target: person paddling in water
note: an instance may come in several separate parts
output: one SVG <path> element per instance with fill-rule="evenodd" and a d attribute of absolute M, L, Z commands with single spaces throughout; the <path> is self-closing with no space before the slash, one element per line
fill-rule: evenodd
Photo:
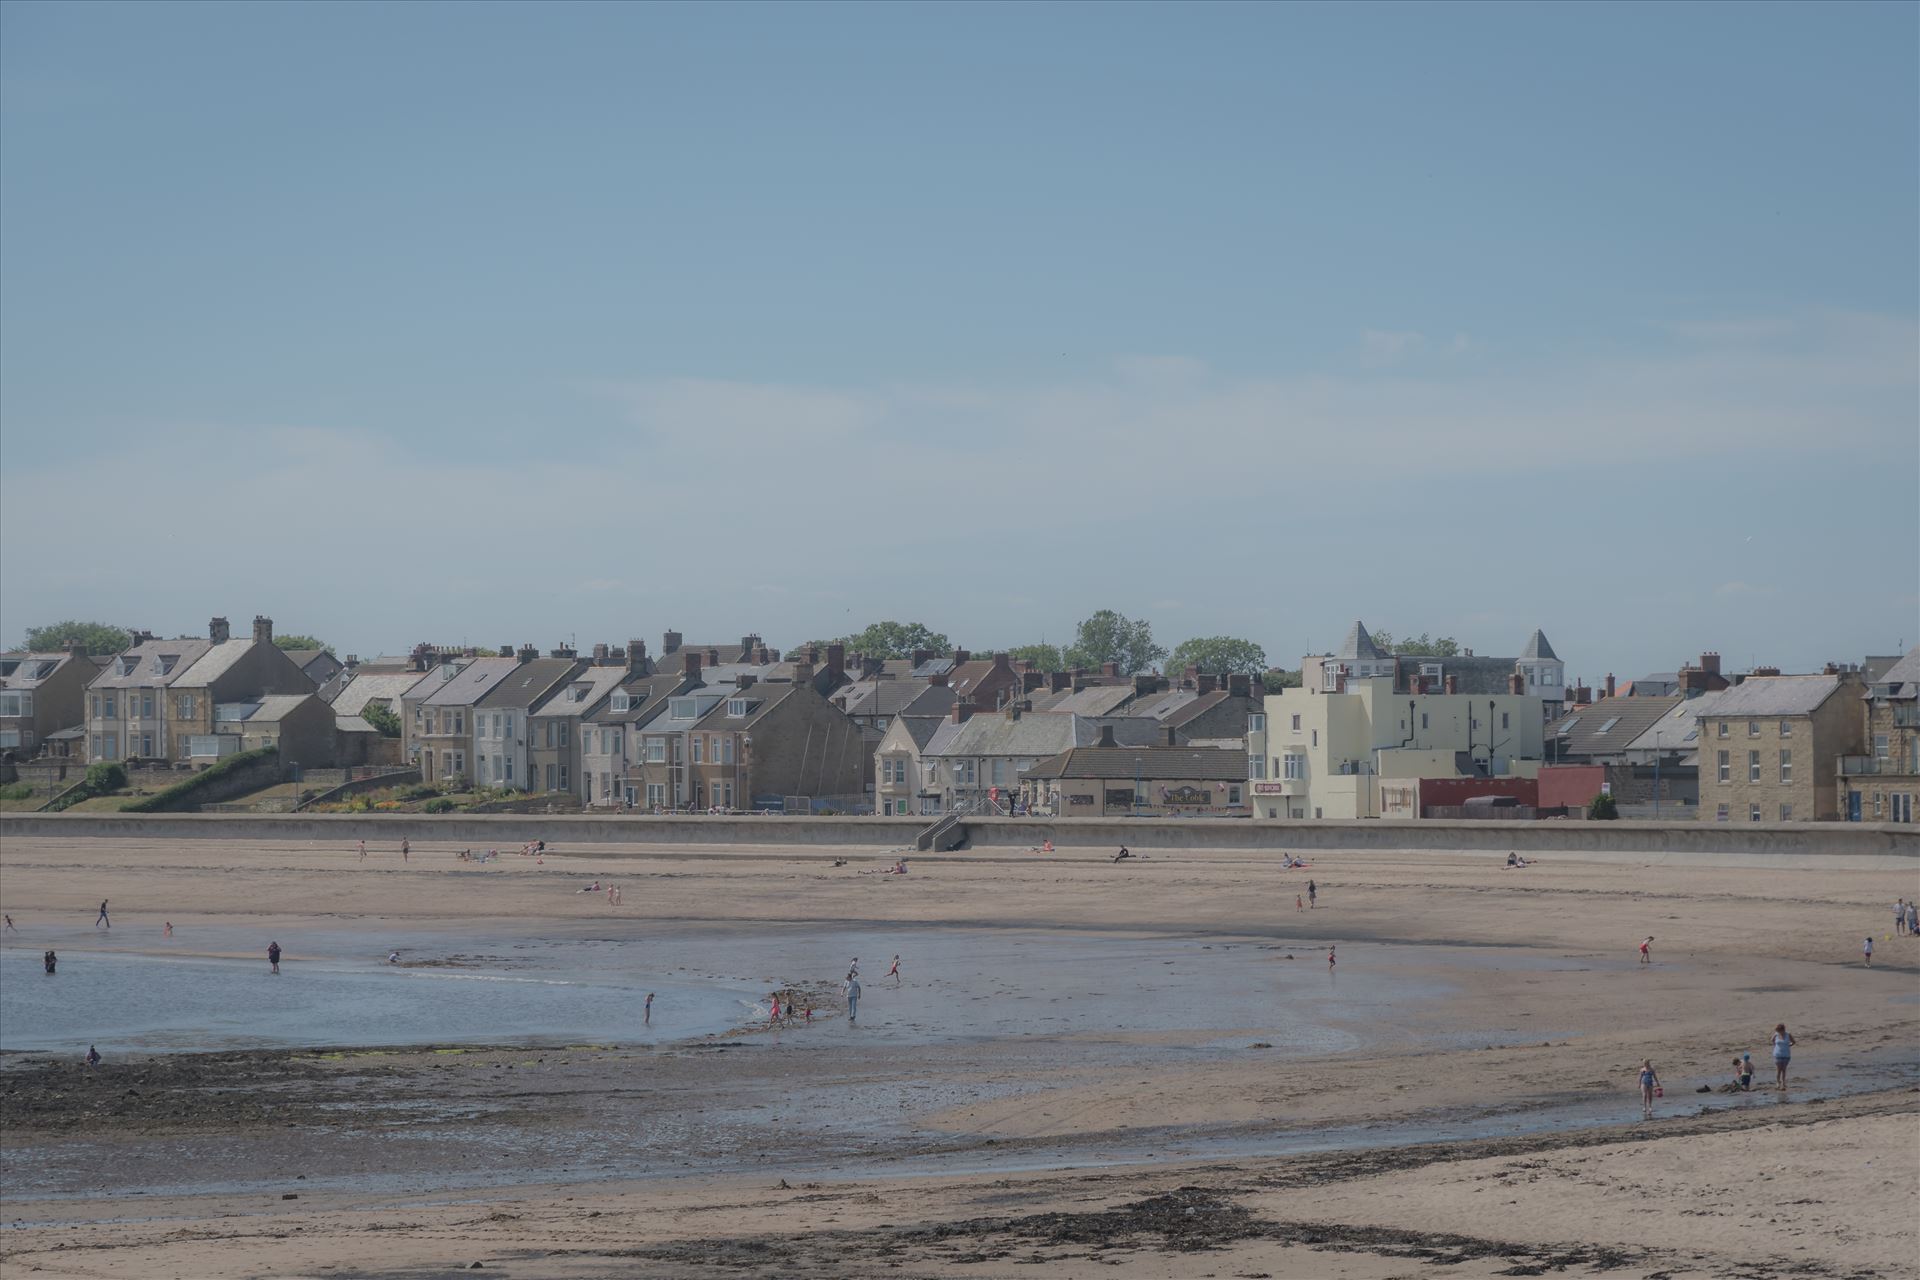
<path fill-rule="evenodd" d="M 1330 945 L 1327 958 L 1330 970 L 1336 965 L 1336 946 Z"/>
<path fill-rule="evenodd" d="M 278 975 L 282 951 L 280 945 L 275 941 L 271 941 L 266 953 L 270 963 L 270 972 Z"/>
<path fill-rule="evenodd" d="M 1661 1090 L 1658 1076 L 1649 1059 L 1644 1059 L 1639 1074 L 1639 1081 L 1643 1110 L 1643 1118 L 1652 1119 L 1654 1100 Z"/>

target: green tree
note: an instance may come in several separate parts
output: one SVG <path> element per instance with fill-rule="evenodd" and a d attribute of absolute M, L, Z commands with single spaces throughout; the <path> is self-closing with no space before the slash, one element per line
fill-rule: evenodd
<path fill-rule="evenodd" d="M 129 647 L 132 639 L 128 631 L 112 624 L 69 620 L 45 626 L 31 628 L 26 632 L 24 647 L 27 651 L 48 652 L 63 650 L 70 639 L 85 643 L 89 655 L 102 655 L 119 653 Z"/>
<path fill-rule="evenodd" d="M 1154 642 L 1150 623 L 1144 619 L 1135 621 L 1113 610 L 1101 610 L 1078 624 L 1075 642 L 1062 656 L 1068 666 L 1098 667 L 1110 662 L 1117 663 L 1121 673 L 1130 675 L 1144 671 L 1166 656 L 1167 650 Z"/>
<path fill-rule="evenodd" d="M 1298 669 L 1289 670 L 1279 669 L 1269 669 L 1264 676 L 1264 687 L 1270 692 L 1288 688 L 1298 688 L 1302 686 L 1302 672 Z"/>
<path fill-rule="evenodd" d="M 1593 798 L 1588 807 L 1587 816 L 1590 820 L 1615 820 L 1619 817 L 1616 802 L 1610 793 L 1601 793 Z"/>
<path fill-rule="evenodd" d="M 1177 645 L 1167 659 L 1167 671 L 1174 673 L 1184 672 L 1187 667 L 1196 665 L 1204 672 L 1255 675 L 1267 669 L 1266 654 L 1261 646 L 1249 640 L 1226 636 L 1190 638 Z"/>
<path fill-rule="evenodd" d="M 397 738 L 401 736 L 401 722 L 399 716 L 383 703 L 375 701 L 370 701 L 363 705 L 360 714 L 382 737 Z"/>
<path fill-rule="evenodd" d="M 331 646 L 314 636 L 303 634 L 288 634 L 274 637 L 274 645 L 283 650 L 331 650 Z"/>
<path fill-rule="evenodd" d="M 1424 656 L 1443 657 L 1458 656 L 1462 649 L 1453 637 L 1434 638 L 1424 632 L 1416 637 L 1408 637 L 1396 640 L 1391 633 L 1383 630 L 1376 630 L 1372 634 L 1375 644 L 1382 652 L 1406 656 Z"/>
<path fill-rule="evenodd" d="M 948 637 L 917 622 L 884 621 L 873 623 L 860 632 L 843 637 L 837 643 L 844 644 L 847 654 L 860 653 L 872 658 L 891 659 L 906 659 L 916 650 L 947 652 L 951 647 Z"/>
<path fill-rule="evenodd" d="M 1010 659 L 1015 663 L 1031 659 L 1039 670 L 1051 672 L 1063 670 L 1066 666 L 1061 649 L 1057 646 L 1043 642 L 1013 647 L 1007 651 Z"/>
<path fill-rule="evenodd" d="M 123 766 L 116 762 L 100 761 L 89 766 L 85 775 L 86 786 L 96 794 L 104 795 L 127 786 L 127 775 Z"/>

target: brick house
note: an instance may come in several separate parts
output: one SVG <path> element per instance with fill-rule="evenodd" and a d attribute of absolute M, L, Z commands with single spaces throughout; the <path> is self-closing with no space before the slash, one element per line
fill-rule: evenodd
<path fill-rule="evenodd" d="M 686 731 L 686 772 L 690 787 L 688 802 L 693 808 L 743 809 L 768 807 L 793 796 L 847 808 L 864 805 L 869 748 L 862 730 L 808 682 L 778 683 L 743 675 Z"/>
<path fill-rule="evenodd" d="M 12 652 L 0 654 L 0 750 L 22 761 L 40 754 L 50 735 L 86 724 L 86 688 L 102 672 L 81 644 L 73 643 L 63 652 Z"/>
<path fill-rule="evenodd" d="M 1702 817 L 1720 821 L 1827 821 L 1841 817 L 1836 781 L 1842 756 L 1859 754 L 1864 730 L 1858 674 L 1837 672 L 1814 675 L 1755 675 L 1720 693 L 1699 723 L 1699 800 Z"/>
<path fill-rule="evenodd" d="M 695 686 L 685 674 L 654 674 L 621 684 L 581 725 L 581 794 L 592 807 L 634 807 L 640 804 L 646 790 L 639 769 L 642 748 L 641 729 L 667 712 L 670 698 Z"/>
<path fill-rule="evenodd" d="M 1860 705 L 1864 726 L 1861 753 L 1839 756 L 1837 785 L 1844 817 L 1850 821 L 1914 822 L 1915 799 L 1920 796 L 1920 647 L 1915 647 L 1876 678 L 1870 678 Z"/>
<path fill-rule="evenodd" d="M 210 642 L 204 653 L 172 681 L 163 700 L 166 719 L 167 759 L 205 764 L 241 750 L 246 736 L 238 726 L 246 717 L 242 710 L 271 695 L 305 695 L 315 693 L 315 684 L 292 658 L 273 643 L 272 619 L 256 615 L 250 639 L 232 638 L 225 619 L 214 619 L 210 625 Z M 328 710 L 327 746 L 319 753 L 332 763 L 331 714 Z"/>

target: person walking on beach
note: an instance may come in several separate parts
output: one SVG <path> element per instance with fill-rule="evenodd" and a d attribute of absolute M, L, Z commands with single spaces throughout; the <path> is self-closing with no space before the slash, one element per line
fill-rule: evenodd
<path fill-rule="evenodd" d="M 17 931 L 9 913 L 4 916 L 4 930 L 10 932 Z"/>
<path fill-rule="evenodd" d="M 1863 940 L 1863 956 L 1865 967 L 1871 967 L 1872 963 L 1873 942 L 1870 934 Z"/>
<path fill-rule="evenodd" d="M 358 843 L 358 848 L 359 860 L 364 862 L 367 856 L 365 840 L 361 839 Z"/>
<path fill-rule="evenodd" d="M 1301 895 L 1296 894 L 1296 911 L 1301 912 L 1305 910 L 1304 900 Z"/>
<path fill-rule="evenodd" d="M 170 938 L 173 936 L 173 926 L 169 920 L 163 923 L 163 937 Z"/>
<path fill-rule="evenodd" d="M 1639 1072 L 1639 1081 L 1644 1119 L 1651 1119 L 1653 1115 L 1653 1103 L 1656 1096 L 1661 1090 L 1658 1075 L 1649 1059 L 1644 1059 Z"/>
<path fill-rule="evenodd" d="M 770 994 L 770 1023 L 777 1023 L 781 1016 L 781 1006 L 778 992 Z"/>
<path fill-rule="evenodd" d="M 43 954 L 44 972 L 48 975 L 55 975 L 58 961 L 54 950 L 50 949 Z"/>
<path fill-rule="evenodd" d="M 1785 1090 L 1787 1086 L 1787 1076 L 1792 1047 L 1796 1042 L 1783 1023 L 1776 1024 L 1772 1040 L 1772 1051 L 1776 1074 L 1776 1087 L 1781 1090 Z"/>
<path fill-rule="evenodd" d="M 1894 918 L 1897 934 L 1904 934 L 1906 930 L 1906 902 L 1903 898 L 1897 900 L 1894 909 Z"/>
<path fill-rule="evenodd" d="M 1310 879 L 1307 889 L 1307 900 L 1309 909 L 1311 909 L 1316 905 L 1317 899 L 1317 887 L 1316 882 Z"/>
<path fill-rule="evenodd" d="M 1655 939 L 1650 935 L 1638 946 L 1639 964 L 1651 964 L 1650 945 Z"/>
<path fill-rule="evenodd" d="M 278 975 L 282 951 L 277 941 L 271 941 L 266 953 L 270 963 L 270 972 Z"/>
<path fill-rule="evenodd" d="M 650 1026 L 651 1014 L 651 1010 L 654 999 L 654 993 L 650 992 L 646 995 L 643 1007 L 643 1023 Z"/>
<path fill-rule="evenodd" d="M 399 847 L 403 857 L 403 863 L 409 861 L 410 843 L 404 836 Z"/>
<path fill-rule="evenodd" d="M 1920 905 L 1913 901 L 1908 901 L 1906 909 L 1906 923 L 1909 936 L 1920 936 Z"/>
<path fill-rule="evenodd" d="M 1328 961 L 1330 972 L 1336 963 L 1336 947 L 1330 944 L 1328 955 Z"/>
<path fill-rule="evenodd" d="M 99 908 L 99 912 L 94 925 L 97 929 L 104 923 L 110 932 L 111 927 L 108 910 L 108 900 L 103 899 Z"/>
<path fill-rule="evenodd" d="M 845 990 L 850 1024 L 857 1022 L 857 1012 L 861 991 L 861 987 L 855 975 L 851 973 L 845 985 Z"/>
<path fill-rule="evenodd" d="M 901 978 L 900 969 L 900 957 L 897 953 L 893 958 L 891 968 L 888 975 L 894 978 L 896 982 L 896 987 L 900 985 Z"/>

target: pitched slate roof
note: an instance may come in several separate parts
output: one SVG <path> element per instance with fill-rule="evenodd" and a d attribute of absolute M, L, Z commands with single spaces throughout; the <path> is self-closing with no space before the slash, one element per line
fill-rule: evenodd
<path fill-rule="evenodd" d="M 578 665 L 577 659 L 559 658 L 535 658 L 525 662 L 514 661 L 514 669 L 493 684 L 476 704 L 489 709 L 522 709 L 531 707 L 558 683 L 568 678 Z"/>
<path fill-rule="evenodd" d="M 1881 696 L 1904 700 L 1920 697 L 1920 646 L 1916 646 L 1874 680 L 1873 685 L 1876 690 L 1886 690 Z"/>
<path fill-rule="evenodd" d="M 244 638 L 236 638 L 210 645 L 188 670 L 171 682 L 184 688 L 207 686 L 226 674 L 259 643 L 249 636 Z"/>
<path fill-rule="evenodd" d="M 1809 714 L 1827 700 L 1842 685 L 1839 675 L 1808 675 L 1749 677 L 1741 683 L 1721 692 L 1721 696 L 1709 714 L 1717 718 L 1794 716 Z"/>
<path fill-rule="evenodd" d="M 72 655 L 62 652 L 11 652 L 0 655 L 0 664 L 15 664 L 0 679 L 0 687 L 29 690 L 36 688 L 54 675 L 62 665 L 72 659 Z M 82 676 L 91 676 L 95 672 L 86 672 Z M 0 665 L 0 670 L 6 670 L 5 665 Z"/>
<path fill-rule="evenodd" d="M 514 657 L 478 657 L 464 660 L 452 676 L 443 679 L 437 670 L 426 672 L 426 677 L 410 692 L 416 696 L 429 689 L 434 690 L 424 698 L 424 706 L 466 706 L 476 702 L 520 665 Z"/>
<path fill-rule="evenodd" d="M 530 714 L 533 718 L 574 719 L 582 718 L 599 709 L 602 702 L 634 674 L 623 664 L 615 666 L 594 666 L 578 673 L 556 686 L 552 695 Z M 581 690 L 581 696 L 575 696 L 575 689 Z"/>
<path fill-rule="evenodd" d="M 170 685 L 181 679 L 213 645 L 208 638 L 152 639 L 132 647 L 115 656 L 91 684 L 92 689 L 105 689 Z M 176 659 L 169 673 L 162 674 L 153 670 L 153 659 L 169 655 Z M 133 669 L 125 675 L 120 674 L 122 660 L 133 660 Z"/>
<path fill-rule="evenodd" d="M 1001 712 L 978 713 L 956 726 L 948 719 L 925 748 L 922 754 L 988 757 L 1047 757 L 1076 746 L 1088 746 L 1098 741 L 1102 727 L 1113 726 L 1116 739 L 1123 744 L 1144 746 L 1161 737 L 1160 725 L 1148 719 L 1124 717 L 1092 717 L 1052 712 L 1024 714 L 1017 720 Z"/>
<path fill-rule="evenodd" d="M 1356 619 L 1339 648 L 1333 656 L 1344 659 L 1355 659 L 1378 660 L 1388 656 L 1380 651 L 1362 622 Z"/>
<path fill-rule="evenodd" d="M 715 690 L 725 696 L 691 727 L 698 730 L 744 729 L 750 727 L 784 701 L 799 694 L 800 689 L 811 687 L 800 684 L 773 682 L 761 682 L 742 690 Z M 746 703 L 745 715 L 729 715 L 729 702 L 743 699 Z"/>
<path fill-rule="evenodd" d="M 949 723 L 943 716 L 907 715 L 903 714 L 895 718 L 894 724 L 900 727 L 911 737 L 917 748 L 924 749 L 943 723 Z"/>
<path fill-rule="evenodd" d="M 594 724 L 622 724 L 637 727 L 650 721 L 667 708 L 669 698 L 681 691 L 687 680 L 683 675 L 667 673 L 652 675 L 622 686 L 629 699 L 629 707 L 624 711 L 613 711 L 610 699 L 588 714 L 586 722 Z"/>
<path fill-rule="evenodd" d="M 1049 712 L 1096 716 L 1119 714 L 1119 708 L 1132 700 L 1136 695 L 1135 687 L 1130 682 L 1123 685 L 1102 685 L 1085 688 L 1053 703 L 1049 708 Z"/>
<path fill-rule="evenodd" d="M 1536 628 L 1519 656 L 1520 660 L 1558 660 L 1556 654 L 1541 630 Z"/>
<path fill-rule="evenodd" d="M 399 702 L 413 686 L 432 675 L 409 670 L 401 672 L 371 672 L 357 671 L 338 688 L 331 700 L 337 716 L 358 716 L 370 701 L 383 700 L 396 709 Z"/>
<path fill-rule="evenodd" d="M 1679 696 L 1651 697 L 1616 696 L 1602 699 L 1549 725 L 1547 731 L 1548 757 L 1554 760 L 1611 756 L 1621 753 L 1683 701 Z"/>
<path fill-rule="evenodd" d="M 1179 747 L 1150 747 L 1132 748 L 1078 747 L 1040 762 L 1025 772 L 1026 778 L 1114 779 L 1138 779 L 1159 781 L 1198 780 L 1244 783 L 1247 776 L 1247 758 L 1244 750 Z"/>
<path fill-rule="evenodd" d="M 1687 749 L 1698 742 L 1698 719 L 1712 713 L 1725 691 L 1710 691 L 1689 699 L 1680 699 L 1672 711 L 1658 719 L 1628 745 L 1627 750 L 1649 752 Z"/>

